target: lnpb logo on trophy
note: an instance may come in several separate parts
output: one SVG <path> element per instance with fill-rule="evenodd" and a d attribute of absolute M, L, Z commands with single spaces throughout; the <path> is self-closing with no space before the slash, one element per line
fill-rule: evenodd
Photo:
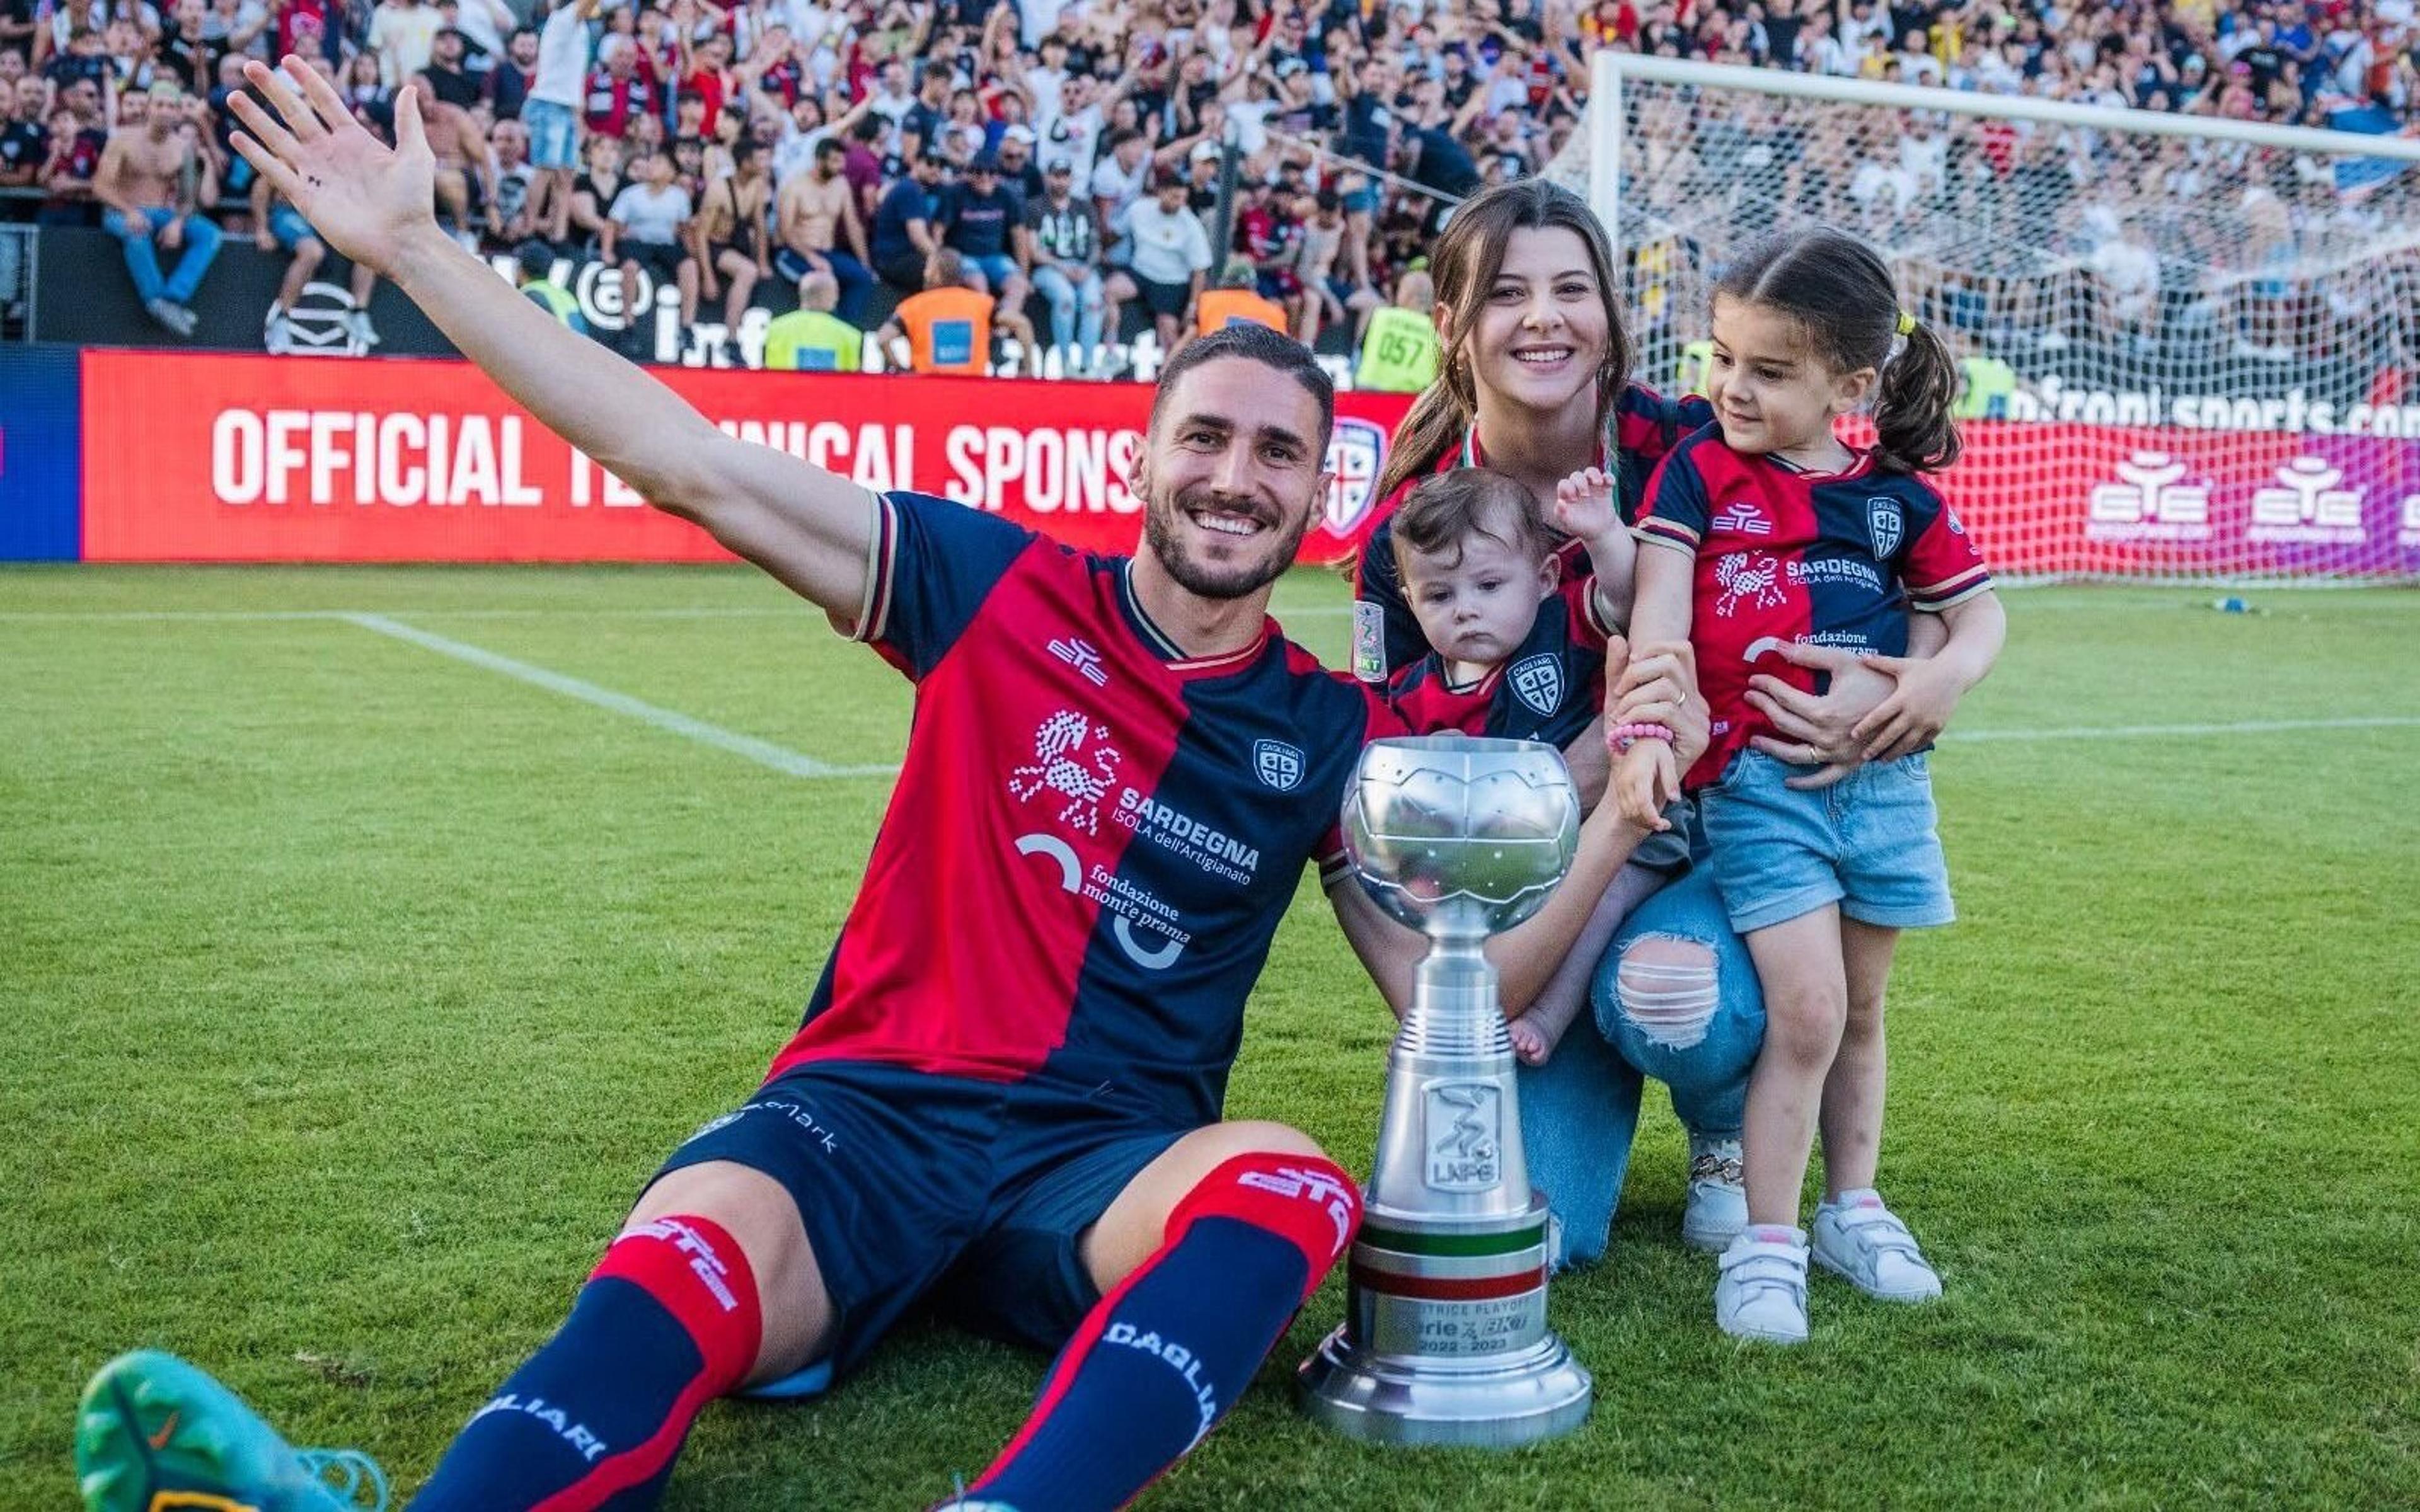
<path fill-rule="evenodd" d="M 1561 707 L 1564 687 L 1561 663 L 1553 655 L 1542 653 L 1523 659 L 1509 669 L 1507 675 L 1511 686 L 1521 702 L 1542 717 L 1551 717 Z"/>
<path fill-rule="evenodd" d="M 1425 1122 L 1428 1186 L 1444 1191 L 1472 1191 L 1489 1189 L 1500 1180 L 1501 1103 L 1499 1087 L 1490 1082 L 1438 1082 L 1425 1088 Z"/>
<path fill-rule="evenodd" d="M 1372 422 L 1340 415 L 1336 418 L 1326 461 L 1333 480 L 1326 500 L 1323 525 L 1330 534 L 1348 539 L 1368 516 L 1375 501 L 1375 484 L 1385 457 L 1388 442 L 1386 431 Z"/>
<path fill-rule="evenodd" d="M 1290 792 L 1300 783 L 1305 768 L 1305 754 L 1300 748 L 1290 744 L 1273 739 L 1260 739 L 1254 746 L 1254 768 L 1259 779 L 1266 786 L 1280 792 Z"/>

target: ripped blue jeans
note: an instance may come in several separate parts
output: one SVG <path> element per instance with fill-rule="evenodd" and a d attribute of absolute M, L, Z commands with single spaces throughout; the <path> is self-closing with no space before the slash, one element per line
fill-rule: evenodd
<path fill-rule="evenodd" d="M 1574 1025 L 1545 1067 L 1519 1067 L 1520 1119 L 1530 1181 L 1545 1192 L 1561 1227 L 1564 1262 L 1586 1264 L 1604 1255 L 1626 1172 L 1646 1077 L 1665 1082 L 1681 1120 L 1699 1136 L 1737 1138 L 1742 1128 L 1748 1078 L 1761 1045 L 1766 1017 L 1751 957 L 1730 926 L 1709 872 L 1702 865 L 1652 895 L 1624 920 L 1592 979 L 1590 1019 Z"/>

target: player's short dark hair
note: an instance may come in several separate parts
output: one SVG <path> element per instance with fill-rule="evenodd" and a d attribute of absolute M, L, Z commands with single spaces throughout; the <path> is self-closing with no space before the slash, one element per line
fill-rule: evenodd
<path fill-rule="evenodd" d="M 1450 550 L 1458 563 L 1463 543 L 1474 535 L 1483 535 L 1533 559 L 1543 560 L 1551 547 L 1540 506 L 1527 486 L 1504 473 L 1481 467 L 1466 467 L 1433 475 L 1416 486 L 1391 517 L 1391 533 L 1399 576 L 1408 579 L 1411 552 L 1435 556 Z"/>
<path fill-rule="evenodd" d="M 1316 401 L 1319 410 L 1318 442 L 1323 457 L 1332 431 L 1335 405 L 1333 382 L 1314 360 L 1310 347 L 1295 338 L 1254 321 L 1231 325 L 1187 342 L 1162 368 L 1155 390 L 1150 424 L 1155 430 L 1164 403 L 1187 372 L 1206 363 L 1226 358 L 1240 358 L 1259 363 L 1300 385 Z"/>

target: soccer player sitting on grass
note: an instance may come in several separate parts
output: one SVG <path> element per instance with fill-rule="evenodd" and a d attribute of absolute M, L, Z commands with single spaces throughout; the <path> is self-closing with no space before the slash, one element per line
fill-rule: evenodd
<path fill-rule="evenodd" d="M 289 57 L 280 73 L 253 63 L 239 147 L 345 255 L 388 278 L 519 403 L 668 512 L 691 521 L 817 606 L 915 682 L 917 706 L 898 782 L 853 907 L 798 1030 L 753 1095 L 695 1134 L 656 1172 L 553 1336 L 476 1412 L 411 1504 L 452 1512 L 651 1506 L 699 1410 L 722 1394 L 805 1395 L 857 1365 L 913 1302 L 935 1299 L 975 1326 L 1059 1352 L 1029 1421 L 969 1489 L 966 1504 L 1073 1512 L 1121 1505 L 1215 1426 L 1351 1238 L 1359 1214 L 1354 1180 L 1297 1130 L 1220 1117 L 1247 998 L 1308 860 L 1339 861 L 1338 810 L 1363 740 L 1404 728 L 1377 699 L 1278 636 L 1266 602 L 1324 499 L 1333 393 L 1301 344 L 1254 326 L 1202 338 L 1165 367 L 1130 487 L 1145 502 L 1142 552 L 1130 560 L 1068 550 L 983 511 L 904 492 L 878 496 L 804 461 L 728 437 L 644 372 L 591 347 L 443 236 L 431 216 L 430 165 L 414 90 L 398 97 L 395 151 L 365 134 L 329 85 Z M 168 1355 L 139 1351 L 107 1365 L 85 1393 L 77 1436 L 83 1494 L 93 1508 L 163 1504 L 331 1512 L 315 1467 L 210 1377 Z M 1643 832 L 1606 804 L 1585 824 L 1570 886 L 1496 946 L 1507 1001 L 1526 1002 Z M 1425 940 L 1389 920 L 1338 865 L 1327 894 L 1350 943 L 1392 1000 L 1404 998 Z M 1683 649 L 1637 667 L 1638 717 L 1669 724 L 1684 755 L 1706 739 Z"/>
<path fill-rule="evenodd" d="M 1388 701 L 1413 730 L 1536 740 L 1563 749 L 1588 731 L 1603 707 L 1608 638 L 1627 609 L 1636 548 L 1615 514 L 1609 526 L 1574 502 L 1584 496 L 1611 515 L 1611 479 L 1594 468 L 1567 479 L 1558 494 L 1558 524 L 1585 542 L 1597 571 L 1568 579 L 1532 493 L 1513 477 L 1477 466 L 1436 474 L 1417 484 L 1392 517 L 1390 545 L 1401 585 L 1431 650 L 1389 680 Z M 1601 937 L 1591 949 L 1574 951 L 1529 1009 L 1509 1025 L 1516 1054 L 1532 1066 L 1545 1061 L 1585 1000 Z M 1652 843 L 1637 850 L 1617 874 L 1598 918 L 1604 934 L 1688 862 L 1679 844 Z"/>

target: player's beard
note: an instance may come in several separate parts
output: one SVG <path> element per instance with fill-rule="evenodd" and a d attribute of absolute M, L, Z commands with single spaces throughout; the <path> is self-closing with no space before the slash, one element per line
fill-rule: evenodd
<path fill-rule="evenodd" d="M 1255 562 L 1210 564 L 1188 556 L 1180 541 L 1178 516 L 1188 507 L 1206 507 L 1216 497 L 1207 489 L 1192 489 L 1163 497 L 1156 489 L 1146 509 L 1145 543 L 1171 579 L 1186 591 L 1206 599 L 1224 601 L 1246 597 L 1275 581 L 1292 565 L 1314 512 L 1309 505 L 1297 511 L 1291 526 L 1257 503 L 1250 507 L 1266 530 L 1253 541 L 1264 554 Z"/>

